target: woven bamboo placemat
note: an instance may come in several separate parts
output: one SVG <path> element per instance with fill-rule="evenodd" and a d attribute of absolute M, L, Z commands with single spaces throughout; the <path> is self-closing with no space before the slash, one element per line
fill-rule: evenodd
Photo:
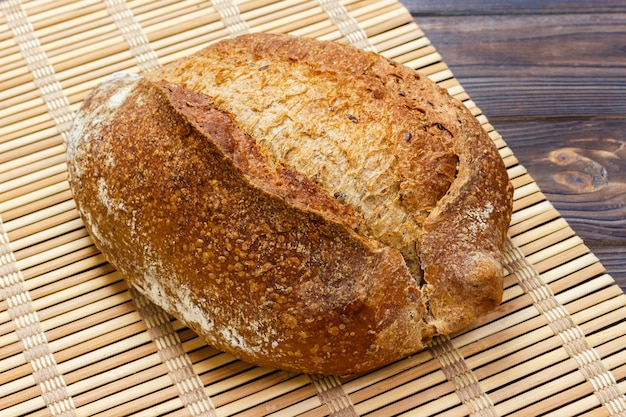
<path fill-rule="evenodd" d="M 51 2 L 0 0 L 0 365 L 0 416 L 184 415 L 205 416 L 325 416 L 387 415 L 437 416 L 609 416 L 626 416 L 626 297 L 595 257 L 561 217 L 456 80 L 404 7 L 396 1 L 277 0 L 153 1 L 92 0 Z M 469 107 L 498 146 L 516 188 L 514 210 L 507 246 L 504 302 L 500 308 L 454 337 L 439 337 L 429 349 L 368 374 L 348 379 L 294 374 L 251 366 L 206 345 L 196 335 L 131 289 L 97 251 L 79 219 L 66 180 L 64 139 L 80 101 L 101 79 L 118 70 L 143 71 L 174 60 L 219 39 L 250 31 L 280 32 L 342 42 L 378 52 L 426 74 Z"/>

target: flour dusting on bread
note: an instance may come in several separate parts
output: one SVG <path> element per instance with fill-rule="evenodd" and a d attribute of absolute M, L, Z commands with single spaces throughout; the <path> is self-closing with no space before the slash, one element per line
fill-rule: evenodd
<path fill-rule="evenodd" d="M 216 347 L 258 365 L 300 372 L 345 375 L 368 371 L 419 351 L 436 335 L 453 333 L 498 305 L 502 296 L 502 252 L 512 210 L 512 187 L 498 151 L 471 113 L 442 89 L 413 70 L 375 54 L 338 44 L 284 35 L 254 34 L 215 43 L 198 53 L 143 75 L 116 74 L 88 96 L 77 116 L 67 145 L 69 180 L 81 216 L 102 253 L 139 290 Z"/>

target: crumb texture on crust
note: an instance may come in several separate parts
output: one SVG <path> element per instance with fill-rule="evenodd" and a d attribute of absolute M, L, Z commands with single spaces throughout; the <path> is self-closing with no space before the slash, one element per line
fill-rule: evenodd
<path fill-rule="evenodd" d="M 118 75 L 97 88 L 84 103 L 75 122 L 68 146 L 69 180 L 82 217 L 103 254 L 139 289 L 219 348 L 256 364 L 295 371 L 341 375 L 367 371 L 420 350 L 433 335 L 452 333 L 500 303 L 502 292 L 502 249 L 511 214 L 512 188 L 497 150 L 468 110 L 431 82 L 410 69 L 377 55 L 337 44 L 287 36 L 256 34 L 220 42 L 143 77 Z"/>
<path fill-rule="evenodd" d="M 267 158 L 305 175 L 363 217 L 358 229 L 361 233 L 399 250 L 416 280 L 424 283 L 430 308 L 428 318 L 433 333 L 451 333 L 501 302 L 501 253 L 512 210 L 512 188 L 503 163 L 491 140 L 467 109 L 435 84 L 412 70 L 378 55 L 335 43 L 314 41 L 310 39 L 268 34 L 254 34 L 214 44 L 196 54 L 154 71 L 147 76 L 154 80 L 164 79 L 210 96 L 217 107 L 232 114 L 238 125 L 255 139 Z"/>
<path fill-rule="evenodd" d="M 334 209 L 338 203 L 327 196 L 327 208 L 317 189 L 296 198 L 296 204 L 274 193 L 277 188 L 292 186 L 270 170 L 254 173 L 254 182 L 225 152 L 231 141 L 248 141 L 227 114 L 213 108 L 205 97 L 131 78 L 118 78 L 89 97 L 81 111 L 89 120 L 97 120 L 86 129 L 73 131 L 68 151 L 70 179 L 79 210 L 102 252 L 129 280 L 153 300 L 184 321 L 216 347 L 256 364 L 297 371 L 340 374 L 359 372 L 389 362 L 421 348 L 421 321 L 424 311 L 421 295 L 399 252 L 357 234 L 338 212 L 328 217 L 323 212 Z M 189 123 L 187 111 L 180 104 L 190 108 L 203 107 L 204 121 Z M 119 91 L 125 91 L 125 101 L 119 106 L 111 101 Z M 315 208 L 308 210 L 303 207 L 310 200 Z M 300 193 L 307 193 L 308 187 L 299 187 Z M 263 187 L 254 184 L 264 178 Z M 352 219 L 350 211 L 343 217 Z"/>

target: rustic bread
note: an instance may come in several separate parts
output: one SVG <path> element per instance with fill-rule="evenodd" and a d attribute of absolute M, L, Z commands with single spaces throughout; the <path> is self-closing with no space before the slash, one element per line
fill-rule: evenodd
<path fill-rule="evenodd" d="M 293 371 L 344 375 L 366 371 L 421 350 L 434 335 L 453 333 L 498 305 L 502 296 L 502 250 L 511 215 L 512 188 L 498 151 L 469 111 L 444 91 L 413 70 L 377 55 L 343 45 L 281 35 L 255 34 L 218 42 L 191 56 L 141 76 L 120 74 L 101 84 L 84 102 L 72 129 L 68 146 L 69 179 L 80 213 L 100 250 L 142 293 L 180 319 L 216 347 L 255 364 Z"/>

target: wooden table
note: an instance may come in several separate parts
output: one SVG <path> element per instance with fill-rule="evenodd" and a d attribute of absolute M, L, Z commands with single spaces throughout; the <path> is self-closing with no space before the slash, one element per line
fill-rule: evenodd
<path fill-rule="evenodd" d="M 622 289 L 626 290 L 626 0 L 558 0 L 544 1 L 522 0 L 507 1 L 503 0 L 402 0 L 467 92 L 507 143 L 547 197 L 602 263 Z"/>

